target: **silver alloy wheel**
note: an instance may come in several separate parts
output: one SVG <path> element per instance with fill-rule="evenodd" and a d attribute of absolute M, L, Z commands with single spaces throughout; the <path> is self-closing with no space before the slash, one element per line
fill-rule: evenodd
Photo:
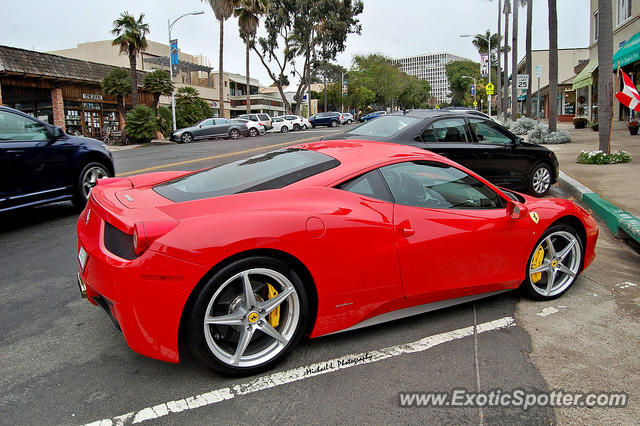
<path fill-rule="evenodd" d="M 250 136 L 252 137 L 256 137 L 258 135 L 258 131 L 254 128 L 251 128 L 249 131 Z"/>
<path fill-rule="evenodd" d="M 300 302 L 296 289 L 289 279 L 282 274 L 272 269 L 262 268 L 252 268 L 235 274 L 221 285 L 210 299 L 205 312 L 204 323 L 204 333 L 206 342 L 211 353 L 221 362 L 234 367 L 251 367 L 265 364 L 283 351 L 296 332 L 300 319 Z M 220 327 L 224 329 L 231 327 L 240 334 L 234 349 L 219 338 L 221 332 Z M 279 292 L 276 296 L 265 300 L 256 292 L 265 287 L 268 282 Z M 280 308 L 279 323 L 275 328 L 271 325 L 269 316 L 276 308 Z M 236 297 L 228 304 L 229 290 Z M 221 311 L 228 313 L 212 316 L 212 312 Z M 242 290 L 233 292 L 233 288 Z"/>
<path fill-rule="evenodd" d="M 86 170 L 81 180 L 81 187 L 83 196 L 85 200 L 89 198 L 90 193 L 93 187 L 97 184 L 97 180 L 108 176 L 108 172 L 101 166 L 96 165 Z"/>
<path fill-rule="evenodd" d="M 567 289 L 573 282 L 579 271 L 582 256 L 580 243 L 578 241 L 576 236 L 569 232 L 565 231 L 557 231 L 551 233 L 537 245 L 533 252 L 536 253 L 541 247 L 544 251 L 544 258 L 539 266 L 533 268 L 533 262 L 528 266 L 529 280 L 534 291 L 545 297 L 552 297 L 561 293 Z M 540 273 L 540 277 L 535 275 Z"/>
<path fill-rule="evenodd" d="M 181 141 L 184 143 L 190 143 L 193 139 L 191 134 L 189 133 L 184 133 L 181 138 Z"/>
<path fill-rule="evenodd" d="M 281 133 L 287 133 L 288 131 L 288 127 L 286 126 L 282 126 L 281 129 Z"/>
<path fill-rule="evenodd" d="M 551 180 L 550 172 L 548 168 L 544 166 L 539 166 L 534 172 L 532 180 L 532 186 L 534 190 L 537 194 L 542 194 L 546 193 L 550 186 Z"/>
<path fill-rule="evenodd" d="M 239 138 L 240 134 L 240 132 L 236 129 L 231 129 L 229 133 L 229 137 L 234 140 L 236 140 Z"/>
<path fill-rule="evenodd" d="M 337 125 L 338 125 L 336 121 L 331 121 L 331 127 L 337 127 Z"/>

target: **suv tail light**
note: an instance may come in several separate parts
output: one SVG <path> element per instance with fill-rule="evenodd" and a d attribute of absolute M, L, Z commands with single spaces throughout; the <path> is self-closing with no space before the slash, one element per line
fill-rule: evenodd
<path fill-rule="evenodd" d="M 179 222 L 174 220 L 162 220 L 156 221 L 139 222 L 135 224 L 133 236 L 133 245 L 134 251 L 137 256 L 141 255 L 155 240 L 169 232 L 177 226 Z"/>

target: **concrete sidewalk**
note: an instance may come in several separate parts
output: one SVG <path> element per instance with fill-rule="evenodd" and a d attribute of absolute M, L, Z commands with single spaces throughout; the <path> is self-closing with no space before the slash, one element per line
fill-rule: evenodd
<path fill-rule="evenodd" d="M 559 162 L 561 171 L 560 184 L 579 200 L 588 205 L 596 215 L 602 218 L 614 235 L 625 238 L 630 237 L 640 244 L 640 193 L 640 135 L 630 135 L 628 129 L 620 123 L 615 123 L 611 143 L 611 151 L 624 150 L 632 156 L 631 163 L 607 165 L 578 164 L 576 160 L 581 151 L 598 151 L 598 133 L 589 128 L 583 129 L 574 129 L 572 123 L 559 123 L 558 127 L 570 131 L 572 143 L 553 145 L 545 145 L 555 152 Z"/>

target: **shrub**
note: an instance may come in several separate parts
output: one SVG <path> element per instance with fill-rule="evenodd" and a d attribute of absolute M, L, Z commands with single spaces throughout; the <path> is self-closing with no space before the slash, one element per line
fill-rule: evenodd
<path fill-rule="evenodd" d="M 626 163 L 630 162 L 632 158 L 627 152 L 623 151 L 612 152 L 608 155 L 602 151 L 582 151 L 579 155 L 577 159 L 577 163 L 584 164 L 611 164 Z"/>
<path fill-rule="evenodd" d="M 516 122 L 512 122 L 509 126 L 511 132 L 517 135 L 525 135 L 536 126 L 536 121 L 530 118 L 522 117 L 517 120 Z"/>
<path fill-rule="evenodd" d="M 527 133 L 528 138 L 528 142 L 538 144 L 561 144 L 571 142 L 571 138 L 569 133 L 565 130 L 561 129 L 555 132 L 550 132 L 547 126 L 536 126 Z"/>
<path fill-rule="evenodd" d="M 178 128 L 182 128 L 191 126 L 203 119 L 208 118 L 213 116 L 212 110 L 205 100 L 199 97 L 198 91 L 192 87 L 182 87 L 177 90 L 176 97 L 176 119 Z"/>
<path fill-rule="evenodd" d="M 156 114 L 157 124 L 157 130 L 161 132 L 167 138 L 171 133 L 173 129 L 172 126 L 172 114 L 170 109 L 161 105 L 157 110 L 157 116 Z"/>
<path fill-rule="evenodd" d="M 578 129 L 586 127 L 588 123 L 588 119 L 583 117 L 576 117 L 573 119 L 574 127 L 574 128 Z"/>
<path fill-rule="evenodd" d="M 150 141 L 154 138 L 157 127 L 157 121 L 155 115 L 155 111 L 151 108 L 145 105 L 137 105 L 132 111 L 127 114 L 126 121 L 126 133 L 129 139 L 133 143 L 146 143 Z"/>

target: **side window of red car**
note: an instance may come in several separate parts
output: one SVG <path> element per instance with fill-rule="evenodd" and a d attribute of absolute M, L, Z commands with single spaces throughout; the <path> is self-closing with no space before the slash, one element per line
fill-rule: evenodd
<path fill-rule="evenodd" d="M 380 171 L 390 189 L 396 203 L 416 207 L 442 209 L 483 209 L 504 208 L 504 201 L 493 190 L 472 176 L 452 166 L 435 162 L 405 162 L 382 167 Z"/>
<path fill-rule="evenodd" d="M 336 187 L 336 188 L 388 202 L 393 202 L 391 195 L 381 176 L 379 171 L 376 169 L 342 183 Z"/>

